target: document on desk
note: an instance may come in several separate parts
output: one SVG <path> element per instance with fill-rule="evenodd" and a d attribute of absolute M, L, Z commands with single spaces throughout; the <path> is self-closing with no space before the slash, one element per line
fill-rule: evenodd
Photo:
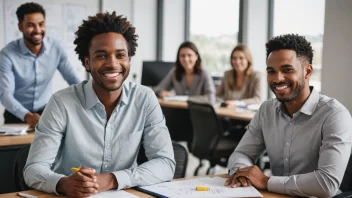
<path fill-rule="evenodd" d="M 176 96 L 172 96 L 164 97 L 163 100 L 166 101 L 186 101 L 190 98 L 188 96 L 184 95 L 178 95 Z"/>
<path fill-rule="evenodd" d="M 211 178 L 203 178 L 186 180 L 171 182 L 166 182 L 150 186 L 140 187 L 145 190 L 149 191 L 168 197 L 173 197 L 177 198 L 186 197 L 190 198 L 195 197 L 264 197 L 253 187 L 244 187 L 232 188 L 224 185 L 226 178 L 216 177 Z M 204 186 L 210 189 L 207 191 L 196 191 L 196 186 Z"/>
<path fill-rule="evenodd" d="M 115 197 L 120 198 L 139 198 L 139 197 L 122 190 L 111 190 L 109 191 L 101 192 L 89 197 L 90 198 L 117 198 Z"/>
<path fill-rule="evenodd" d="M 18 126 L 4 125 L 5 126 L 0 126 L 0 135 L 26 135 L 27 133 L 28 126 L 26 125 L 22 126 Z"/>

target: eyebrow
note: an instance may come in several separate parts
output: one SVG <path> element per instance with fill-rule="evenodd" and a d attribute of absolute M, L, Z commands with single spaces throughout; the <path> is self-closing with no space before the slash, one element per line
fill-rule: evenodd
<path fill-rule="evenodd" d="M 287 64 L 285 64 L 281 66 L 280 69 L 285 68 L 293 68 L 294 66 Z M 268 71 L 268 70 L 272 70 L 274 68 L 269 66 L 265 69 Z"/>
<path fill-rule="evenodd" d="M 97 50 L 93 52 L 93 54 L 100 53 L 107 53 L 107 51 L 105 50 Z M 123 49 L 119 49 L 115 50 L 115 52 L 127 52 L 127 50 Z"/>

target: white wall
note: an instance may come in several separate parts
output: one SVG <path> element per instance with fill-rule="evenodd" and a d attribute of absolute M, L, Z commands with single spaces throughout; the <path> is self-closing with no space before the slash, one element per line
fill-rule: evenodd
<path fill-rule="evenodd" d="M 162 61 L 169 61 L 173 62 L 176 61 L 177 51 L 180 44 L 184 42 L 185 22 L 185 0 L 164 0 L 164 7 L 163 30 L 163 49 L 162 54 L 163 52 Z"/>
<path fill-rule="evenodd" d="M 352 31 L 352 1 L 348 0 L 336 0 L 332 1 L 326 0 L 325 13 L 325 23 L 323 49 L 322 81 L 322 93 L 337 99 L 351 111 L 352 111 L 352 87 L 351 89 L 352 81 L 352 43 L 351 39 Z"/>
<path fill-rule="evenodd" d="M 115 11 L 119 14 L 126 15 L 128 20 L 136 27 L 136 31 L 139 36 L 138 42 L 138 46 L 136 51 L 136 55 L 132 57 L 131 68 L 130 74 L 128 80 L 134 81 L 133 76 L 134 74 L 136 77 L 135 81 L 139 84 L 141 79 L 142 63 L 144 61 L 150 60 L 152 61 L 156 59 L 156 43 L 157 29 L 156 31 L 157 23 L 157 0 L 103 0 L 103 11 Z"/>
<path fill-rule="evenodd" d="M 244 1 L 243 20 L 244 21 L 243 28 L 243 43 L 245 43 L 251 51 L 253 60 L 253 66 L 254 70 L 261 72 L 263 76 L 261 86 L 262 84 L 262 90 L 266 90 L 262 94 L 262 98 L 267 99 L 267 90 L 268 88 L 266 78 L 266 49 L 265 45 L 268 39 L 268 0 L 248 0 Z"/>

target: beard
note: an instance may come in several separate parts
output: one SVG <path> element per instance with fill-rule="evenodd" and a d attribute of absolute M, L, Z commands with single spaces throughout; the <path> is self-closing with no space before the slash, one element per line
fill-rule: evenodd
<path fill-rule="evenodd" d="M 23 35 L 24 39 L 30 43 L 32 45 L 41 45 L 44 38 L 45 34 L 44 32 L 40 33 L 32 33 L 28 36 L 23 33 Z M 42 38 L 39 42 L 34 40 L 35 39 L 31 37 L 37 34 L 41 34 L 42 36 Z"/>
<path fill-rule="evenodd" d="M 303 90 L 305 86 L 304 78 L 302 75 L 302 77 L 299 81 L 297 86 L 294 88 L 289 96 L 290 97 L 281 97 L 281 98 L 277 95 L 275 91 L 275 87 L 279 85 L 288 85 L 286 86 L 291 87 L 293 86 L 293 82 L 272 84 L 270 85 L 270 89 L 272 90 L 276 97 L 279 102 L 290 102 L 292 101 L 300 95 Z"/>

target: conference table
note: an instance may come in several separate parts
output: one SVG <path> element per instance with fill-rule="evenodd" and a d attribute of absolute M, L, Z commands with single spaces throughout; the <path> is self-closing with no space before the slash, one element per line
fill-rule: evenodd
<path fill-rule="evenodd" d="M 23 193 L 24 193 L 35 196 L 38 198 L 64 198 L 67 196 L 59 196 L 52 194 L 50 194 L 34 190 L 31 190 L 27 191 L 23 191 Z M 292 198 L 292 196 L 290 196 L 274 193 L 262 190 L 259 190 L 259 191 L 263 196 L 265 198 Z M 126 189 L 125 191 L 132 194 L 137 196 L 141 198 L 152 198 L 155 197 L 138 191 L 133 189 Z M 16 193 L 0 194 L 0 198 L 19 198 L 19 197 Z M 179 179 L 172 180 L 174 181 L 178 181 L 181 180 L 197 178 L 202 177 L 206 177 L 204 176 L 198 176 L 194 177 L 191 177 Z M 217 176 L 224 177 L 228 177 L 228 175 L 224 174 L 222 175 L 215 175 Z"/>
<path fill-rule="evenodd" d="M 185 101 L 166 101 L 159 98 L 158 101 L 162 109 L 170 135 L 172 140 L 177 141 L 186 141 L 189 149 L 191 149 L 193 138 L 193 129 L 190 116 L 188 109 L 188 103 Z M 212 105 L 218 117 L 221 117 L 220 121 L 225 131 L 232 131 L 231 128 L 226 128 L 232 125 L 236 127 L 237 134 L 232 134 L 236 139 L 241 138 L 245 130 L 245 126 L 247 126 L 252 118 L 253 118 L 256 112 L 245 108 L 235 107 L 220 107 L 220 104 Z"/>
<path fill-rule="evenodd" d="M 216 114 L 220 117 L 227 117 L 233 119 L 246 121 L 250 121 L 254 116 L 256 112 L 251 110 L 234 106 L 235 107 L 220 107 L 220 104 L 215 104 L 214 107 Z M 166 101 L 162 99 L 158 99 L 160 106 L 166 108 L 184 109 L 188 109 L 188 105 L 186 101 Z"/>

